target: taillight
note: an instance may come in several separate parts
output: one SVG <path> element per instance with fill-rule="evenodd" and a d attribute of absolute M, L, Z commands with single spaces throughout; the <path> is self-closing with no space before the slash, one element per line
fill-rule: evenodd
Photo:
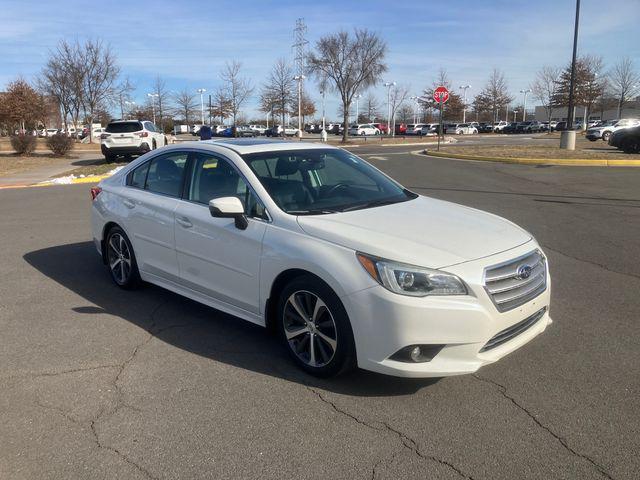
<path fill-rule="evenodd" d="M 99 187 L 97 186 L 90 188 L 91 197 L 93 202 L 101 192 L 103 190 Z"/>
<path fill-rule="evenodd" d="M 148 132 L 146 131 L 141 131 L 143 132 L 139 132 L 137 135 L 142 138 L 142 137 L 146 137 L 148 136 Z"/>
<path fill-rule="evenodd" d="M 103 133 L 100 135 L 100 139 L 103 140 L 109 137 L 110 135 L 106 133 Z"/>

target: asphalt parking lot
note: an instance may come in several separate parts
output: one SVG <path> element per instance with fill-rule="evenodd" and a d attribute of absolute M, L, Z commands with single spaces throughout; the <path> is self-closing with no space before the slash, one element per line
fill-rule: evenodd
<path fill-rule="evenodd" d="M 397 379 L 360 371 L 334 380 L 316 380 L 297 371 L 273 338 L 261 329 L 150 285 L 134 293 L 115 288 L 90 242 L 88 185 L 0 190 L 0 266 L 0 479 L 83 478 L 169 479 L 173 478 L 350 479 L 447 478 L 456 479 L 635 479 L 640 469 L 640 348 L 640 168 L 538 167 L 449 160 L 410 155 L 408 147 L 359 147 L 353 150 L 416 192 L 484 209 L 508 218 L 534 233 L 549 257 L 552 280 L 552 324 L 545 333 L 521 349 L 472 375 L 434 380 Z"/>

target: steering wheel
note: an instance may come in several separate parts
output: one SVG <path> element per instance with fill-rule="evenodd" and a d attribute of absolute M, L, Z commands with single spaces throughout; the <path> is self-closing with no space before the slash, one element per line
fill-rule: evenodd
<path fill-rule="evenodd" d="M 345 183 L 338 183 L 332 187 L 326 192 L 324 196 L 327 197 L 329 197 L 340 188 L 346 188 L 350 187 L 350 185 Z"/>

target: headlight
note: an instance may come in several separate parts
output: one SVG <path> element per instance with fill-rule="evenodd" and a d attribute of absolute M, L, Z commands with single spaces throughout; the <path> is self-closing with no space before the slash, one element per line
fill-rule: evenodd
<path fill-rule="evenodd" d="M 457 276 L 437 270 L 409 265 L 371 256 L 361 253 L 357 253 L 357 258 L 366 271 L 379 283 L 392 292 L 404 295 L 420 297 L 432 295 L 467 295 L 467 289 L 463 281 Z"/>

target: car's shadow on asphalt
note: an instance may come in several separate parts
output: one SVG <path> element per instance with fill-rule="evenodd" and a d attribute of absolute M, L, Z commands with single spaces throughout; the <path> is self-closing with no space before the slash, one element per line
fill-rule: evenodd
<path fill-rule="evenodd" d="M 384 396 L 409 395 L 435 383 L 438 379 L 408 379 L 385 376 L 360 370 L 331 379 L 318 379 L 302 372 L 293 364 L 276 337 L 263 328 L 249 323 L 175 294 L 161 288 L 146 284 L 136 291 L 123 291 L 113 284 L 106 268 L 102 263 L 92 242 L 82 242 L 47 248 L 27 253 L 24 258 L 29 264 L 46 276 L 84 298 L 88 304 L 68 306 L 74 312 L 87 315 L 90 322 L 92 315 L 104 313 L 122 318 L 149 332 L 162 341 L 182 349 L 226 364 L 302 384 L 309 387 L 316 387 L 342 394 L 360 396 Z"/>

